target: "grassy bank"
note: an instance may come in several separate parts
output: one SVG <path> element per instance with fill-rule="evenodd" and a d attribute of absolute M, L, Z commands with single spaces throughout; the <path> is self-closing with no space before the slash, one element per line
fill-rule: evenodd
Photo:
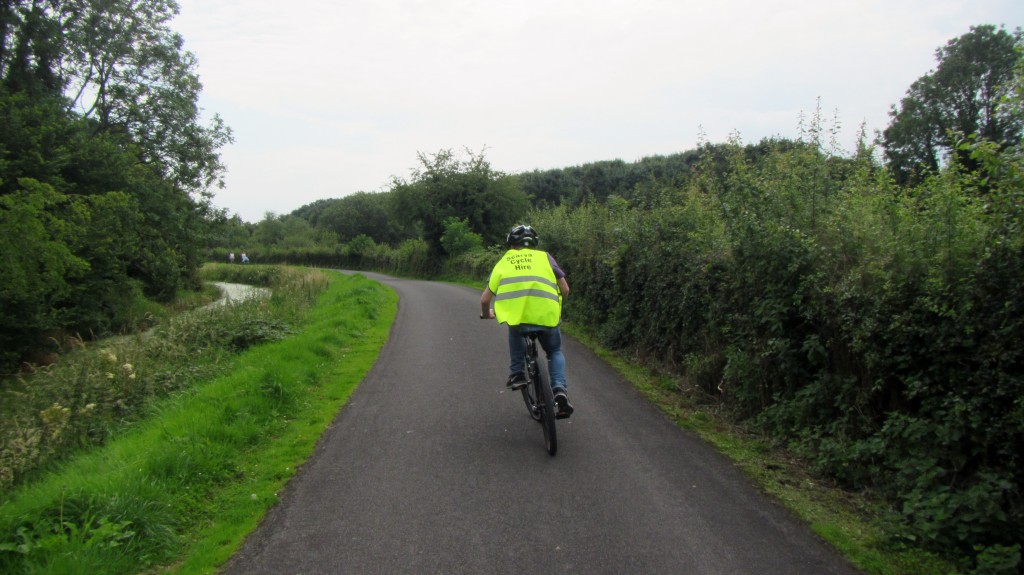
<path fill-rule="evenodd" d="M 225 342 L 218 349 L 236 349 L 235 353 L 217 352 L 215 378 L 196 379 L 164 396 L 142 402 L 144 414 L 116 432 L 102 445 L 64 458 L 60 465 L 3 494 L 0 510 L 0 573 L 134 573 L 144 569 L 186 573 L 208 572 L 228 557 L 274 501 L 276 493 L 311 452 L 314 443 L 370 367 L 386 337 L 397 307 L 394 293 L 362 277 L 309 271 L 270 280 L 275 293 L 269 301 L 253 301 L 231 306 L 232 328 L 209 324 L 202 316 L 192 317 L 194 339 Z M 194 365 L 203 365 L 201 346 Z"/>

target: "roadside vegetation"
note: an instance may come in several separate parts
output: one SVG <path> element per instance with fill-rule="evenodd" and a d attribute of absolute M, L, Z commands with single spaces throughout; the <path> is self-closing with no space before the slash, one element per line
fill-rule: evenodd
<path fill-rule="evenodd" d="M 173 300 L 179 292 L 199 289 L 197 271 L 209 229 L 222 215 L 210 206 L 211 190 L 220 184 L 224 169 L 218 150 L 231 141 L 231 132 L 216 115 L 204 124 L 197 104 L 201 89 L 194 56 L 182 48 L 183 40 L 168 24 L 178 11 L 177 3 L 163 0 L 111 0 L 101 2 L 10 0 L 0 3 L 0 259 L 4 266 L 0 295 L 0 374 L 10 374 L 26 363 L 46 363 L 77 340 L 133 331 L 146 326 L 152 313 Z"/>
<path fill-rule="evenodd" d="M 225 560 L 276 499 L 276 493 L 312 451 L 313 445 L 374 361 L 386 337 L 397 306 L 393 292 L 360 276 L 283 267 L 206 266 L 203 277 L 270 287 L 271 297 L 199 309 L 175 317 L 146 334 L 107 340 L 64 354 L 54 366 L 21 376 L 18 385 L 3 390 L 2 412 L 4 484 L 0 494 L 0 573 L 133 573 L 173 563 L 175 573 L 205 572 Z"/>
<path fill-rule="evenodd" d="M 626 162 L 617 160 L 512 175 L 493 168 L 481 152 L 421 154 L 409 179 L 395 178 L 387 191 L 326 199 L 252 224 L 210 209 L 210 192 L 224 171 L 216 151 L 232 137 L 218 119 L 200 126 L 195 61 L 168 26 L 176 4 L 158 1 L 85 3 L 83 10 L 62 10 L 66 3 L 15 1 L 0 9 L 0 54 L 0 253 L 6 266 L 0 292 L 1 437 L 0 571 L 59 572 L 61 560 L 120 572 L 189 557 L 181 566 L 211 565 L 237 535 L 203 530 L 248 521 L 244 493 L 262 510 L 305 447 L 266 440 L 299 434 L 308 446 L 355 381 L 392 308 L 391 296 L 364 281 L 257 265 L 205 267 L 204 276 L 273 287 L 271 300 L 179 316 L 168 309 L 177 296 L 200 289 L 200 264 L 245 251 L 254 263 L 373 270 L 406 276 L 457 279 L 482 287 L 512 223 L 531 222 L 571 278 L 566 328 L 605 354 L 681 424 L 705 435 L 869 574 L 1024 574 L 1024 95 L 1024 33 L 980 25 L 936 50 L 937 66 L 909 87 L 884 131 L 843 151 L 834 139 L 839 126 L 817 110 L 801 120 L 797 139 L 702 141 L 696 150 Z M 301 397 L 313 386 L 329 401 L 311 407 Z M 306 409 L 324 409 L 309 426 Z"/>
<path fill-rule="evenodd" d="M 511 220 L 531 223 L 572 279 L 567 324 L 610 352 L 654 371 L 660 403 L 695 406 L 685 425 L 707 420 L 757 442 L 746 469 L 757 477 L 808 477 L 808 484 L 836 487 L 834 503 L 855 502 L 850 514 L 869 520 L 871 537 L 855 538 L 820 512 L 806 515 L 818 530 L 870 573 L 1021 573 L 1024 532 L 1024 313 L 1020 286 L 1024 284 L 1024 139 L 1024 73 L 1021 32 L 980 25 L 937 50 L 938 67 L 915 83 L 892 113 L 891 126 L 871 142 L 865 133 L 853 151 L 842 150 L 835 140 L 837 125 L 818 110 L 801 121 L 799 138 L 745 143 L 738 133 L 726 143 L 702 142 L 698 150 L 628 163 L 616 160 L 519 175 L 496 172 L 478 153 L 421 155 L 410 180 L 396 180 L 389 191 L 318 202 L 223 234 L 247 235 L 250 255 L 260 260 L 377 270 L 402 275 L 463 279 L 482 287 Z M 776 450 L 793 464 L 782 467 L 757 456 L 759 449 Z M 213 245 L 211 258 L 226 258 L 229 244 Z M 715 442 L 728 451 L 734 441 L 720 437 Z"/>

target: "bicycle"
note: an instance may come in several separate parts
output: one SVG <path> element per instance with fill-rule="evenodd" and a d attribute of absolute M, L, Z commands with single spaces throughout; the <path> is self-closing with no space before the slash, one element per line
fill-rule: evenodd
<path fill-rule="evenodd" d="M 541 333 L 536 331 L 523 334 L 525 342 L 524 365 L 524 372 L 527 382 L 525 386 L 521 388 L 522 396 L 532 418 L 542 425 L 546 451 L 552 456 L 556 455 L 557 449 L 556 414 L 554 396 L 550 383 L 550 378 L 546 368 L 542 368 L 538 359 L 537 338 Z M 490 317 L 481 314 L 479 319 L 490 319 Z"/>

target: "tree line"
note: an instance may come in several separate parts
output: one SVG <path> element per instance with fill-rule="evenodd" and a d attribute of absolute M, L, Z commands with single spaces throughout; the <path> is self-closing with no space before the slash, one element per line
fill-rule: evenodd
<path fill-rule="evenodd" d="M 4 264 L 4 280 L 0 286 L 0 370 L 8 371 L 34 351 L 60 341 L 67 335 L 103 334 L 130 328 L 145 319 L 149 301 L 168 301 L 181 289 L 197 287 L 196 271 L 203 258 L 204 239 L 217 215 L 209 206 L 210 195 L 225 170 L 217 151 L 231 140 L 231 132 L 218 117 L 203 125 L 197 101 L 201 89 L 194 56 L 183 48 L 183 39 L 168 26 L 179 7 L 172 0 L 16 0 L 0 3 L 0 251 Z"/>
<path fill-rule="evenodd" d="M 491 200 L 538 208 L 566 205 L 572 207 L 591 201 L 601 202 L 611 195 L 629 198 L 648 181 L 684 185 L 706 149 L 644 158 L 632 163 L 619 160 L 599 161 L 577 166 L 509 175 L 493 170 L 482 153 L 466 150 L 465 159 L 447 149 L 434 154 L 420 154 L 410 182 L 395 177 L 388 191 L 375 193 L 360 192 L 340 198 L 318 200 L 284 215 L 267 214 L 262 221 L 248 225 L 237 217 L 226 221 L 211 247 L 231 250 L 246 243 L 264 254 L 346 245 L 362 235 L 357 245 L 366 245 L 366 239 L 380 246 L 396 246 L 405 241 L 424 240 L 433 255 L 443 256 L 439 241 L 442 224 L 448 218 L 465 219 L 486 242 L 500 239 L 501 225 L 469 204 Z M 890 110 L 890 125 L 876 138 L 887 170 L 899 186 L 916 186 L 952 160 L 967 171 L 977 171 L 980 167 L 970 153 L 958 147 L 955 135 L 972 136 L 998 144 L 1002 149 L 1015 144 L 1023 122 L 1000 103 L 1013 98 L 1011 90 L 1021 33 L 990 25 L 980 25 L 936 50 L 937 68 L 914 82 L 902 100 Z M 748 145 L 751 154 L 764 154 L 800 144 L 779 138 Z M 474 184 L 461 183 L 461 191 L 437 189 L 447 180 L 480 180 Z"/>
<path fill-rule="evenodd" d="M 672 384 L 709 402 L 803 456 L 819 473 L 848 488 L 869 491 L 887 502 L 899 535 L 889 545 L 927 549 L 954 560 L 967 573 L 1020 573 L 1024 526 L 1024 302 L 1020 286 L 1024 285 L 1024 69 L 1021 31 L 979 25 L 936 51 L 937 67 L 914 83 L 890 113 L 890 125 L 871 142 L 865 134 L 852 152 L 840 150 L 819 110 L 805 120 L 799 138 L 701 144 L 697 150 L 633 162 L 605 161 L 562 169 L 508 175 L 492 170 L 479 153 L 461 161 L 448 151 L 423 156 L 410 181 L 397 180 L 387 192 L 318 201 L 290 214 L 232 228 L 254 242 L 251 250 L 264 260 L 381 270 L 404 274 L 461 276 L 484 283 L 510 222 L 531 222 L 572 279 L 573 293 L 565 309 L 568 319 L 597 333 L 605 345 L 631 353 L 675 375 Z M 306 244 L 260 244 L 270 224 L 306 230 Z"/>

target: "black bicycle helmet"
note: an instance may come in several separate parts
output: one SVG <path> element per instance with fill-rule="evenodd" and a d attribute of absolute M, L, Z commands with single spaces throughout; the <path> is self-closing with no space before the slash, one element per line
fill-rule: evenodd
<path fill-rule="evenodd" d="M 535 231 L 531 226 L 520 224 L 511 229 L 507 237 L 506 242 L 509 247 L 536 247 L 539 242 L 539 237 Z"/>

